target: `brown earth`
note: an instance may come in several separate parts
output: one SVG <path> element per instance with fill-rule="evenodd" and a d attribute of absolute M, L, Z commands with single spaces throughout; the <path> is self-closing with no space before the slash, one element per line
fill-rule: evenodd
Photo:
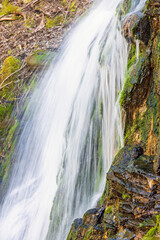
<path fill-rule="evenodd" d="M 17 7 L 17 9 L 11 13 L 5 14 L 0 15 L 0 53 L 1 51 L 0 60 L 0 66 L 5 58 L 11 55 L 15 56 L 23 60 L 28 54 L 34 50 L 43 49 L 57 49 L 62 40 L 64 36 L 65 31 L 70 27 L 71 22 L 75 20 L 79 16 L 88 8 L 89 0 L 82 0 L 84 1 L 76 0 L 75 1 L 69 0 L 34 0 L 30 1 L 20 0 L 12 0 L 8 2 Z"/>

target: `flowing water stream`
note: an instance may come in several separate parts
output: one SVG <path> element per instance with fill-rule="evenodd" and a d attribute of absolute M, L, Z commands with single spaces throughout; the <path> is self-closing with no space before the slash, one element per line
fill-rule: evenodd
<path fill-rule="evenodd" d="M 81 217 L 86 210 L 94 206 L 103 192 L 105 181 L 105 174 L 109 167 L 118 148 L 123 145 L 123 133 L 120 112 L 117 102 L 119 92 L 122 88 L 127 60 L 127 44 L 121 34 L 120 24 L 115 13 L 120 0 L 104 0 L 95 5 L 72 30 L 61 50 L 44 73 L 32 95 L 24 115 L 21 121 L 21 132 L 14 155 L 15 162 L 7 192 L 1 205 L 0 218 L 0 240 L 64 240 L 66 237 L 74 218 Z M 145 1 L 143 0 L 130 7 L 135 11 L 141 8 Z"/>

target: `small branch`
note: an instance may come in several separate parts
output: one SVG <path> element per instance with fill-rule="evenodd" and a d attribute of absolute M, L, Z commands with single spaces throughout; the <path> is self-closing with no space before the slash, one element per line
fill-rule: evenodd
<path fill-rule="evenodd" d="M 9 18 L 5 17 L 7 18 L 2 18 L 1 17 L 0 22 L 5 21 L 15 21 L 17 19 Z"/>
<path fill-rule="evenodd" d="M 0 91 L 1 90 L 7 86 L 15 82 L 12 81 L 8 83 L 7 83 L 4 85 L 0 87 Z"/>

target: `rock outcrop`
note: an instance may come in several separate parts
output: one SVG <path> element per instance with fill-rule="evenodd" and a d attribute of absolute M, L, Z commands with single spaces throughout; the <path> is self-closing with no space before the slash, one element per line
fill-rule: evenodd
<path fill-rule="evenodd" d="M 76 219 L 73 223 L 69 234 L 67 240 L 78 240 L 83 239 L 87 240 L 102 239 L 118 240 L 122 239 L 131 240 L 138 240 L 142 239 L 147 240 L 160 239 L 160 224 L 159 220 L 160 216 L 160 147 L 159 143 L 160 119 L 160 1 L 148 0 L 144 10 L 124 18 L 122 29 L 125 36 L 129 44 L 129 53 L 127 71 L 125 83 L 120 98 L 120 104 L 125 117 L 124 146 L 117 154 L 106 178 L 106 186 L 100 201 L 95 209 L 88 210 L 84 215 L 82 219 Z M 120 16 L 129 10 L 129 1 L 123 1 L 121 8 Z M 136 51 L 137 43 L 139 47 L 139 57 Z"/>

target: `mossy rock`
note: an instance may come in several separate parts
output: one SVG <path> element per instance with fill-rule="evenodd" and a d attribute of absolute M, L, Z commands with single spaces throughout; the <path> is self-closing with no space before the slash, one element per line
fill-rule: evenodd
<path fill-rule="evenodd" d="M 0 73 L 0 83 L 7 77 L 11 74 L 13 73 L 21 67 L 21 61 L 15 57 L 14 56 L 10 56 L 6 58 L 3 63 Z"/>
<path fill-rule="evenodd" d="M 36 50 L 32 52 L 27 56 L 26 61 L 27 65 L 31 67 L 36 67 L 43 66 L 46 60 L 49 53 L 48 51 L 40 50 Z"/>
<path fill-rule="evenodd" d="M 15 135 L 17 131 L 19 125 L 19 121 L 15 120 L 14 124 L 12 126 L 9 131 L 5 141 L 4 146 L 3 152 L 6 153 L 5 159 L 2 159 L 0 162 L 0 178 L 1 178 L 3 183 L 5 183 L 9 175 L 9 172 L 11 164 L 11 160 L 13 156 L 13 154 L 16 144 L 16 140 Z"/>
<path fill-rule="evenodd" d="M 127 166 L 129 162 L 133 160 L 138 158 L 139 156 L 143 155 L 144 151 L 143 150 L 140 146 L 126 146 L 124 147 L 119 151 L 115 157 L 115 158 L 111 167 L 111 168 L 117 165 L 121 166 L 121 164 L 126 164 Z"/>
<path fill-rule="evenodd" d="M 160 229 L 160 220 L 159 222 L 160 218 L 160 215 L 156 215 L 156 221 L 155 226 L 150 229 L 147 233 L 142 240 L 158 240 L 159 239 Z"/>
<path fill-rule="evenodd" d="M 14 93 L 13 90 L 16 84 L 17 76 L 17 70 L 19 70 L 22 64 L 20 60 L 13 56 L 9 56 L 4 60 L 0 73 L 0 98 L 3 97 L 5 97 L 5 99 L 10 100 L 14 97 Z"/>
<path fill-rule="evenodd" d="M 130 107 L 137 107 L 141 105 L 146 97 L 146 96 L 148 92 L 150 81 L 150 63 L 148 57 L 145 53 L 141 53 L 138 60 L 134 55 L 128 64 L 128 68 L 129 67 L 127 71 L 126 78 L 120 97 L 119 103 L 122 108 L 127 109 Z"/>

